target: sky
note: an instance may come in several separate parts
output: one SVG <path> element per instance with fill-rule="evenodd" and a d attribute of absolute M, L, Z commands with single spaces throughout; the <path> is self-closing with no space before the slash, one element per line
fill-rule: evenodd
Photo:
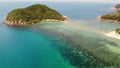
<path fill-rule="evenodd" d="M 120 0 L 0 0 L 1 1 L 8 1 L 6 2 L 11 1 L 65 1 L 68 2 L 66 1 L 79 2 L 111 2 L 112 3 L 113 2 L 120 3 Z"/>

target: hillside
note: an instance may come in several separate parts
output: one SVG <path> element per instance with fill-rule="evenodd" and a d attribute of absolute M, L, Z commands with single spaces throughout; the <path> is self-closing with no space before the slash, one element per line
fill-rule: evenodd
<path fill-rule="evenodd" d="M 6 24 L 11 25 L 18 25 L 33 24 L 38 23 L 45 19 L 49 19 L 60 20 L 62 20 L 63 22 L 64 18 L 60 13 L 53 9 L 52 9 L 45 5 L 40 4 L 37 4 L 24 8 L 15 9 L 8 13 L 7 17 L 5 21 Z"/>
<path fill-rule="evenodd" d="M 115 12 L 107 14 L 101 16 L 101 19 L 108 20 L 120 21 L 120 11 L 116 11 L 118 12 Z"/>

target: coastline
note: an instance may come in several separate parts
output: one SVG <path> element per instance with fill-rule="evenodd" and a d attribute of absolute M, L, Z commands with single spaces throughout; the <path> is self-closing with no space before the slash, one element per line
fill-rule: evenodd
<path fill-rule="evenodd" d="M 111 7 L 112 10 L 120 10 L 120 8 Z"/>
<path fill-rule="evenodd" d="M 31 24 L 26 24 L 26 22 L 22 22 L 18 21 L 20 22 L 16 22 L 5 20 L 4 23 L 5 24 L 12 26 L 27 26 Z"/>
<path fill-rule="evenodd" d="M 115 32 L 116 31 L 112 31 L 108 33 L 104 33 L 103 35 L 105 35 L 105 36 L 117 39 L 120 39 L 120 35 Z M 98 16 L 99 21 L 100 20 L 112 22 L 116 22 L 120 23 L 120 21 L 107 19 L 101 18 L 101 14 L 100 16 Z"/>
<path fill-rule="evenodd" d="M 96 18 L 103 21 L 115 22 L 116 22 L 120 23 L 120 21 L 116 20 L 107 19 L 103 18 L 101 18 L 102 16 L 101 15 Z"/>
<path fill-rule="evenodd" d="M 26 24 L 29 22 L 24 22 L 20 20 L 17 22 L 18 21 L 13 21 L 5 20 L 4 23 L 11 26 L 27 26 L 35 24 L 37 24 L 33 22 L 29 24 Z M 58 21 L 66 23 L 67 20 L 68 22 L 68 17 L 67 16 L 63 16 L 64 20 L 60 20 L 50 19 L 44 19 L 40 22 L 49 21 Z"/>
<path fill-rule="evenodd" d="M 102 18 L 102 15 L 101 15 L 97 17 L 97 19 L 104 20 L 112 22 L 119 22 L 120 24 L 120 21 L 116 20 L 114 20 Z M 111 7 L 110 9 L 118 11 L 120 10 L 120 8 L 115 8 L 115 6 Z"/>
<path fill-rule="evenodd" d="M 106 36 L 117 39 L 120 39 L 120 35 L 118 34 L 114 31 L 104 34 Z"/>
<path fill-rule="evenodd" d="M 117 8 L 113 7 L 109 8 L 113 10 L 119 10 Z"/>

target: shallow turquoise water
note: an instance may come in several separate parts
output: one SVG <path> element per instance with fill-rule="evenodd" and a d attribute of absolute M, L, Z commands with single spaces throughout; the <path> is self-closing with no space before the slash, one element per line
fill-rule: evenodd
<path fill-rule="evenodd" d="M 83 68 L 89 67 L 90 68 L 94 68 L 103 66 L 100 62 L 91 57 L 87 56 L 89 55 L 85 53 L 72 46 L 76 45 L 80 42 L 81 42 L 80 46 L 81 45 L 82 46 L 87 43 L 90 44 L 95 44 L 97 43 L 92 41 L 95 41 L 97 37 L 97 39 L 102 39 L 102 40 L 99 41 L 104 41 L 103 39 L 107 39 L 105 37 L 97 34 L 93 32 L 92 33 L 88 30 L 89 31 L 84 32 L 83 27 L 82 29 L 73 31 L 75 29 L 62 26 L 55 26 L 61 24 L 53 24 L 54 27 L 44 26 L 43 24 L 40 29 L 37 25 L 29 27 L 11 27 L 4 24 L 3 25 L 3 20 L 4 20 L 8 12 L 13 9 L 16 8 L 24 7 L 33 4 L 38 3 L 42 3 L 46 4 L 51 7 L 54 8 L 59 11 L 64 15 L 66 15 L 70 17 L 70 20 L 72 20 L 72 23 L 77 23 L 83 26 L 87 26 L 98 29 L 103 28 L 101 29 L 105 31 L 111 30 L 112 30 L 116 27 L 119 27 L 119 24 L 115 23 L 116 24 L 110 24 L 112 23 L 105 24 L 105 23 L 95 19 L 98 15 L 113 11 L 108 8 L 115 4 L 108 4 L 104 3 L 104 5 L 101 5 L 101 3 L 60 3 L 50 2 L 52 3 L 44 2 L 20 2 L 22 3 L 16 2 L 10 2 L 4 3 L 6 2 L 0 2 L 0 12 L 0 68 L 80 68 L 84 67 Z M 73 41 L 76 41 L 74 45 L 74 43 L 69 43 L 70 39 L 72 38 L 76 40 Z M 95 13 L 90 13 L 88 12 L 93 12 L 93 9 L 87 9 L 89 8 L 94 8 Z M 117 41 L 113 39 L 116 42 L 111 43 L 111 45 L 115 45 L 113 43 L 119 42 L 117 39 Z M 87 40 L 85 41 L 85 40 L 87 36 Z M 92 38 L 94 40 L 89 40 Z M 77 7 L 77 6 L 81 6 L 82 7 Z M 84 40 L 85 43 L 82 43 Z M 103 43 L 107 43 L 109 42 L 105 42 Z M 50 33 L 53 32 L 52 34 Z"/>
<path fill-rule="evenodd" d="M 30 29 L 28 28 L 30 27 L 24 28 L 25 27 L 21 28 L 11 27 L 3 25 L 5 27 L 7 27 L 3 29 L 5 30 L 1 30 L 0 33 L 2 33 L 0 37 L 0 67 L 5 68 L 57 68 L 55 67 L 60 68 L 73 68 L 70 64 L 65 61 L 64 60 L 61 56 L 58 51 L 57 51 L 51 47 L 51 41 L 45 39 L 47 38 L 43 36 L 43 33 L 39 33 L 39 34 L 36 33 Z"/>
<path fill-rule="evenodd" d="M 119 62 L 120 58 L 118 58 L 119 54 L 119 53 L 114 52 L 108 49 L 107 45 L 111 45 L 109 46 L 120 48 L 120 45 L 119 40 L 107 37 L 98 33 L 79 28 L 76 28 L 76 26 L 72 27 L 70 25 L 66 25 L 62 23 L 50 22 L 46 22 L 45 24 L 35 25 L 34 29 L 35 28 L 36 28 L 35 30 L 39 32 L 39 30 L 41 30 L 45 31 L 47 35 L 52 36 L 54 36 L 49 40 L 54 40 L 53 44 L 57 44 L 55 45 L 51 45 L 54 47 L 58 50 L 65 59 L 69 61 L 69 63 L 70 63 L 74 66 L 76 66 L 80 68 L 82 67 L 97 68 L 110 67 L 113 65 L 119 64 Z M 67 42 L 66 44 L 62 44 L 65 42 Z M 105 61 L 103 60 L 107 60 L 107 64 Z M 111 61 L 115 61 L 115 62 L 111 62 Z M 118 65 L 117 67 L 119 67 Z M 110 59 L 112 60 L 109 60 Z M 110 66 L 109 64 L 110 63 Z M 111 64 L 112 63 L 112 65 Z"/>

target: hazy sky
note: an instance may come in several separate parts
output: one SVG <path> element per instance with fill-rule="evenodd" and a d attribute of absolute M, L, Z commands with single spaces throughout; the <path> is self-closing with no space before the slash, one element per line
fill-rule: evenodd
<path fill-rule="evenodd" d="M 79 2 L 83 1 L 92 2 L 115 2 L 120 3 L 120 0 L 0 0 L 1 1 L 70 1 Z"/>

